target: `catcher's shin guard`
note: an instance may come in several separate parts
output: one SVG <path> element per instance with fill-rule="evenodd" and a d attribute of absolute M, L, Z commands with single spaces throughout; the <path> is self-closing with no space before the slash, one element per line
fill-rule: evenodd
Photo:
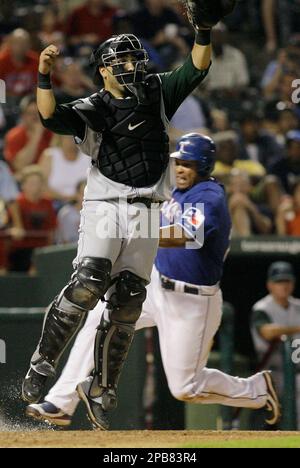
<path fill-rule="evenodd" d="M 135 328 L 134 324 L 127 324 L 114 321 L 104 316 L 108 311 L 106 310 L 102 317 L 101 322 L 97 330 L 94 352 L 95 352 L 95 366 L 94 375 L 88 378 L 77 386 L 77 391 L 80 398 L 86 405 L 88 416 L 94 427 L 101 430 L 109 430 L 108 412 L 115 409 L 117 405 L 117 399 L 116 392 L 118 380 L 125 360 L 133 338 Z"/>
<path fill-rule="evenodd" d="M 34 370 L 44 375 L 50 376 L 54 374 L 54 370 L 61 355 L 73 337 L 81 326 L 89 310 L 93 309 L 101 298 L 104 296 L 110 284 L 110 274 L 112 265 L 109 259 L 85 257 L 78 266 L 70 282 L 52 304 L 49 308 L 45 318 L 42 336 L 37 349 L 32 358 L 31 365 Z"/>
<path fill-rule="evenodd" d="M 94 351 L 95 367 L 93 376 L 78 385 L 77 392 L 86 405 L 89 418 L 95 427 L 102 430 L 107 430 L 109 426 L 107 415 L 108 412 L 116 408 L 117 404 L 117 398 L 116 393 L 118 381 L 131 344 L 134 336 L 135 328 L 135 324 L 141 312 L 143 303 L 146 297 L 145 281 L 129 271 L 123 271 L 120 275 L 116 282 L 115 291 L 111 296 L 107 307 L 102 316 L 100 324 L 97 330 Z"/>
<path fill-rule="evenodd" d="M 135 324 L 118 322 L 105 317 L 107 310 L 102 317 L 101 322 L 97 330 L 94 352 L 95 366 L 93 381 L 90 390 L 90 398 L 97 398 L 105 394 L 102 405 L 105 410 L 115 409 L 116 405 L 116 390 L 119 378 L 127 355 L 134 336 Z"/>
<path fill-rule="evenodd" d="M 103 389 L 107 389 L 111 392 L 115 392 L 124 363 L 134 336 L 135 324 L 139 317 L 142 309 L 142 305 L 146 297 L 145 281 L 136 275 L 128 271 L 122 271 L 116 283 L 115 291 L 111 296 L 107 308 L 102 316 L 100 324 L 97 330 L 94 352 L 95 366 L 94 377 L 90 392 L 90 397 L 98 397 L 103 394 Z"/>

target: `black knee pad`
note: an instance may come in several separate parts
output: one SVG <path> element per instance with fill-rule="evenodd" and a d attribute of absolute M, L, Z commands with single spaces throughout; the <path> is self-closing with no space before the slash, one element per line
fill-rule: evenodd
<path fill-rule="evenodd" d="M 110 260 L 102 258 L 90 257 L 84 257 L 77 267 L 76 271 L 72 277 L 72 280 L 64 291 L 65 298 L 72 303 L 88 311 L 95 307 L 100 299 L 104 296 L 110 285 L 110 279 L 112 264 Z"/>
<path fill-rule="evenodd" d="M 146 281 L 129 271 L 122 271 L 117 281 L 115 293 L 111 296 L 112 310 L 111 315 L 112 319 L 127 323 L 135 323 L 138 319 L 142 310 L 142 305 L 146 298 Z"/>

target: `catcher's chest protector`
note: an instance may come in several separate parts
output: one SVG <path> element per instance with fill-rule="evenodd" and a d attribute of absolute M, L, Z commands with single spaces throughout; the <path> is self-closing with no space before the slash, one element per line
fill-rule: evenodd
<path fill-rule="evenodd" d="M 161 86 L 158 76 L 149 76 L 146 81 L 143 96 L 138 101 L 136 97 L 128 99 L 115 99 L 105 90 L 95 95 L 90 98 L 97 111 L 104 117 L 104 129 L 102 133 L 102 141 L 99 152 L 98 159 L 96 163 L 102 174 L 113 181 L 137 188 L 151 186 L 158 182 L 168 165 L 169 153 L 169 142 L 162 114 L 162 103 Z"/>

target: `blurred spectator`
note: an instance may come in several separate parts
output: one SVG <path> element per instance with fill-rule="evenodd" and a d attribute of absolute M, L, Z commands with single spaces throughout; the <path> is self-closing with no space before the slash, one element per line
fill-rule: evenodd
<path fill-rule="evenodd" d="M 59 89 L 55 93 L 57 103 L 63 103 L 70 102 L 77 99 L 90 95 L 91 91 L 95 91 L 95 87 L 91 79 L 86 75 L 84 73 L 79 63 L 69 58 L 65 58 L 59 69 L 58 77 L 60 81 L 60 85 Z"/>
<path fill-rule="evenodd" d="M 271 212 L 264 207 L 257 204 L 255 202 L 251 197 L 251 193 L 253 189 L 250 179 L 247 173 L 237 170 L 233 170 L 229 177 L 227 189 L 229 200 L 229 208 L 232 219 L 233 229 L 233 237 L 241 236 L 245 237 L 256 234 L 269 234 L 272 230 Z"/>
<path fill-rule="evenodd" d="M 0 7 L 0 40 L 6 36 L 4 35 L 10 34 L 14 30 L 20 27 L 20 20 L 16 17 L 15 4 L 15 0 L 1 0 Z"/>
<path fill-rule="evenodd" d="M 265 30 L 266 38 L 266 47 L 267 51 L 271 53 L 275 51 L 277 46 L 278 40 L 277 35 L 276 26 L 277 0 L 262 0 L 262 16 Z"/>
<path fill-rule="evenodd" d="M 263 366 L 273 371 L 273 376 L 277 385 L 280 394 L 282 395 L 283 389 L 283 368 L 282 353 L 280 347 L 280 338 L 285 335 L 300 339 L 300 301 L 292 296 L 295 288 L 296 277 L 291 264 L 286 262 L 275 262 L 269 267 L 267 282 L 268 295 L 259 301 L 253 306 L 252 315 L 252 334 L 257 355 L 260 363 L 264 363 Z M 300 429 L 300 368 L 298 363 L 296 370 L 296 387 L 297 389 L 296 398 L 298 418 L 298 429 Z"/>
<path fill-rule="evenodd" d="M 246 58 L 240 50 L 228 44 L 227 29 L 223 23 L 220 23 L 212 29 L 212 47 L 213 51 L 212 60 L 212 64 L 210 72 L 206 79 L 205 83 L 207 88 L 210 92 L 221 92 L 227 95 L 238 95 L 249 83 L 249 76 Z"/>
<path fill-rule="evenodd" d="M 134 32 L 132 14 L 127 11 L 120 10 L 116 12 L 113 18 L 113 31 L 115 35 L 124 34 L 124 32 L 129 34 L 133 34 Z M 155 48 L 150 42 L 143 38 L 143 45 L 147 52 L 149 56 L 150 61 L 148 65 L 148 71 L 151 73 L 155 73 L 159 71 L 163 71 L 165 68 L 164 63 L 162 58 L 158 52 Z M 155 70 L 150 68 L 154 66 Z"/>
<path fill-rule="evenodd" d="M 243 116 L 240 123 L 240 155 L 241 159 L 256 161 L 261 163 L 267 169 L 271 164 L 279 159 L 282 155 L 282 151 L 280 147 L 273 136 L 262 129 L 262 120 L 257 115 L 248 113 Z"/>
<path fill-rule="evenodd" d="M 3 129 L 4 130 L 6 126 L 6 119 L 4 111 L 4 105 L 3 107 L 0 103 L 0 135 Z"/>
<path fill-rule="evenodd" d="M 278 101 L 280 101 L 281 105 L 282 108 L 284 103 L 288 106 L 292 104 L 292 94 L 294 91 L 294 81 L 298 79 L 298 73 L 294 72 L 296 73 L 289 72 L 283 76 L 279 84 L 278 92 L 277 97 L 278 95 Z M 296 112 L 298 110 L 294 107 Z M 297 114 L 299 115 L 299 110 Z"/>
<path fill-rule="evenodd" d="M 212 109 L 210 113 L 212 121 L 211 126 L 212 124 L 212 131 L 216 133 L 219 132 L 224 132 L 228 130 L 230 130 L 230 123 L 227 112 L 226 111 L 219 109 Z"/>
<path fill-rule="evenodd" d="M 2 274 L 6 271 L 7 265 L 7 246 L 10 236 L 16 239 L 21 238 L 24 233 L 22 220 L 18 204 L 16 202 L 19 193 L 17 185 L 7 165 L 4 161 L 0 161 L 0 274 Z M 10 211 L 11 219 L 11 223 L 9 227 L 9 219 L 8 210 Z"/>
<path fill-rule="evenodd" d="M 281 143 L 286 142 L 286 136 L 289 132 L 293 130 L 297 130 L 300 126 L 300 121 L 296 113 L 291 109 L 287 108 L 280 111 L 279 110 L 278 121 L 278 130 L 277 134 L 278 138 L 282 137 Z"/>
<path fill-rule="evenodd" d="M 132 16 L 128 11 L 128 9 L 125 10 L 121 9 L 123 10 L 118 10 L 115 14 L 112 21 L 113 31 L 115 35 L 118 35 L 123 34 L 126 32 L 128 34 L 133 34 Z"/>
<path fill-rule="evenodd" d="M 13 171 L 18 172 L 27 166 L 38 161 L 43 151 L 50 145 L 53 134 L 48 130 L 43 127 L 40 121 L 36 104 L 36 100 L 34 96 L 27 96 L 20 102 L 21 118 L 21 124 L 13 128 L 7 133 L 5 138 L 4 153 L 5 158 L 10 165 Z"/>
<path fill-rule="evenodd" d="M 17 29 L 9 36 L 8 46 L 0 54 L 0 77 L 6 82 L 7 97 L 21 98 L 35 89 L 37 81 L 38 61 L 38 55 L 34 52 L 30 50 L 30 36 L 28 32 L 23 29 Z"/>
<path fill-rule="evenodd" d="M 288 46 L 284 49 L 279 50 L 278 55 L 276 60 L 270 62 L 265 71 L 262 80 L 261 84 L 264 94 L 268 99 L 272 98 L 280 93 L 280 88 L 284 80 L 282 78 L 286 75 L 298 75 L 300 68 L 300 37 L 298 40 L 294 39 L 290 41 Z"/>
<path fill-rule="evenodd" d="M 178 60 L 184 57 L 189 53 L 189 49 L 185 40 L 180 35 L 180 30 L 183 26 L 183 20 L 176 13 L 173 9 L 169 8 L 165 0 L 145 0 L 144 6 L 137 10 L 132 16 L 133 32 L 139 37 L 146 40 L 159 51 L 166 67 L 168 68 Z"/>
<path fill-rule="evenodd" d="M 57 243 L 61 244 L 77 242 L 79 237 L 80 213 L 82 205 L 86 183 L 86 180 L 81 180 L 77 185 L 76 190 L 76 194 L 74 198 L 74 203 L 68 204 L 61 208 L 58 214 L 58 225 L 56 235 Z"/>
<path fill-rule="evenodd" d="M 51 201 L 43 196 L 45 184 L 45 180 L 41 170 L 37 165 L 27 166 L 22 172 L 21 185 L 22 190 L 17 199 L 25 232 L 25 237 L 21 240 L 16 240 L 12 242 L 10 256 L 10 271 L 29 271 L 31 267 L 31 261 L 34 248 L 51 245 L 53 242 L 54 231 L 56 227 L 56 215 L 52 205 Z"/>
<path fill-rule="evenodd" d="M 65 32 L 70 44 L 71 45 L 79 47 L 85 45 L 87 45 L 93 48 L 97 46 L 101 42 L 108 38 L 113 34 L 112 25 L 112 21 L 117 9 L 108 5 L 106 0 L 86 0 L 83 5 L 76 7 L 70 15 L 67 21 Z"/>
<path fill-rule="evenodd" d="M 38 37 L 40 40 L 43 48 L 47 47 L 48 45 L 53 44 L 60 49 L 60 52 L 64 47 L 65 41 L 63 32 L 62 31 L 64 26 L 60 23 L 58 13 L 54 8 L 47 8 L 44 12 L 41 19 L 41 24 L 40 29 L 38 33 Z"/>
<path fill-rule="evenodd" d="M 239 153 L 238 135 L 233 131 L 226 131 L 224 132 L 220 132 L 214 135 L 213 138 L 217 146 L 217 159 L 213 176 L 223 180 L 229 175 L 232 169 L 238 169 L 247 173 L 251 177 L 255 179 L 261 179 L 266 173 L 265 169 L 259 162 L 251 160 L 241 160 Z"/>
<path fill-rule="evenodd" d="M 170 123 L 169 132 L 171 151 L 175 150 L 176 143 L 179 138 L 185 134 L 193 132 L 200 133 L 207 133 L 206 129 L 211 125 L 209 110 L 204 100 L 192 93 L 181 105 L 173 117 Z"/>
<path fill-rule="evenodd" d="M 262 14 L 266 37 L 266 48 L 268 52 L 274 52 L 280 42 L 283 44 L 287 42 L 293 33 L 300 31 L 300 4 L 299 0 L 262 0 Z M 278 29 L 280 37 L 278 37 L 277 31 Z"/>
<path fill-rule="evenodd" d="M 277 177 L 280 183 L 282 188 L 287 194 L 291 194 L 293 185 L 298 177 L 300 176 L 300 130 L 290 131 L 287 135 L 286 155 L 277 162 L 273 164 L 270 168 L 269 173 Z"/>
<path fill-rule="evenodd" d="M 291 196 L 285 196 L 282 201 L 279 207 L 276 220 L 276 226 L 278 235 L 300 236 L 300 179 L 299 179 L 294 185 L 292 191 Z"/>
<path fill-rule="evenodd" d="M 274 125 L 272 130 L 275 136 L 277 143 L 283 148 L 286 144 L 286 137 L 289 132 L 293 130 L 297 130 L 300 126 L 300 121 L 295 112 L 292 108 L 286 107 L 281 110 L 277 110 L 277 111 L 274 117 Z"/>
<path fill-rule="evenodd" d="M 47 5 L 51 8 L 56 12 L 58 21 L 61 25 L 65 23 L 65 22 L 75 3 L 75 1 L 73 0 L 69 1 L 59 0 L 46 0 Z M 76 4 L 81 3 L 82 3 L 82 0 L 76 0 Z"/>
<path fill-rule="evenodd" d="M 87 170 L 91 162 L 90 158 L 82 153 L 75 144 L 73 137 L 69 136 L 60 136 L 61 147 L 53 147 L 46 149 L 43 154 L 40 161 L 40 166 L 43 172 L 45 179 L 48 183 L 47 196 L 52 199 L 64 202 L 67 202 L 74 199 L 77 185 L 82 179 L 86 177 Z"/>
<path fill-rule="evenodd" d="M 120 7 L 125 10 L 128 11 L 132 11 L 136 9 L 139 5 L 139 0 L 111 0 L 110 2 L 113 6 Z"/>

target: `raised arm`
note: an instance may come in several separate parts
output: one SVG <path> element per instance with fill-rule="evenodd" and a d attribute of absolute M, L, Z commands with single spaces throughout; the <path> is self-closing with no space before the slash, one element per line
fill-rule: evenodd
<path fill-rule="evenodd" d="M 39 111 L 43 126 L 56 133 L 64 135 L 72 135 L 83 139 L 85 134 L 85 124 L 72 107 L 73 107 L 73 103 L 57 105 L 54 93 L 52 88 L 50 75 L 54 65 L 56 57 L 59 55 L 59 51 L 56 46 L 51 45 L 42 51 L 40 57 L 37 96 L 37 106 Z"/>
<path fill-rule="evenodd" d="M 183 101 L 197 88 L 204 79 L 208 73 L 211 61 L 211 28 L 225 16 L 231 12 L 236 4 L 235 0 L 186 0 L 184 1 L 188 18 L 195 30 L 195 42 L 190 55 L 182 66 L 168 73 L 163 73 L 159 75 L 162 83 L 162 88 L 164 100 L 166 117 L 170 120 Z"/>
<path fill-rule="evenodd" d="M 37 93 L 37 106 L 40 113 L 43 119 L 48 119 L 52 117 L 55 111 L 56 106 L 56 102 L 54 94 L 52 88 L 50 78 L 50 74 L 54 66 L 55 60 L 58 55 L 59 55 L 59 51 L 57 47 L 53 45 L 51 45 L 44 49 L 40 55 L 39 68 L 39 75 Z"/>
<path fill-rule="evenodd" d="M 198 44 L 196 41 L 195 43 L 192 50 L 192 58 L 194 66 L 199 70 L 207 70 L 209 67 L 211 60 L 211 51 L 210 36 L 209 39 L 209 43 L 208 45 Z M 209 29 L 209 33 L 210 35 L 210 31 Z M 196 35 L 196 39 L 197 41 L 197 37 Z"/>
<path fill-rule="evenodd" d="M 232 12 L 235 6 L 236 2 L 235 0 L 184 0 L 188 18 L 194 28 L 196 33 L 195 44 L 192 53 L 193 62 L 195 67 L 200 70 L 207 69 L 210 63 L 211 55 L 210 36 L 211 28 L 226 16 Z"/>
<path fill-rule="evenodd" d="M 277 44 L 276 21 L 276 0 L 263 0 L 261 4 L 262 12 L 263 23 L 265 31 L 267 41 L 266 42 L 266 47 L 268 52 L 273 52 L 276 48 Z"/>

